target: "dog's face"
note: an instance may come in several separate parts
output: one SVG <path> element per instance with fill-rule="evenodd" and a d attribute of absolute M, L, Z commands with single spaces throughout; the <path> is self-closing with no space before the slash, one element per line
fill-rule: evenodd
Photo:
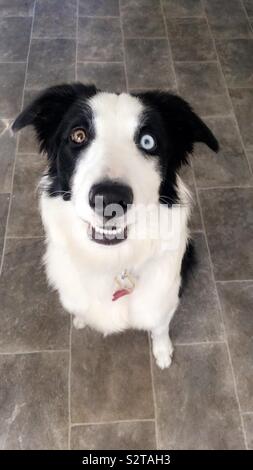
<path fill-rule="evenodd" d="M 30 124 L 35 127 L 42 151 L 46 152 L 48 159 L 48 192 L 51 197 L 60 197 L 72 204 L 76 213 L 87 225 L 87 237 L 101 244 L 112 245 L 119 243 L 127 238 L 129 228 L 128 224 L 135 207 L 164 204 L 170 205 L 177 202 L 176 174 L 181 165 L 187 162 L 188 154 L 192 152 L 194 142 L 203 142 L 216 152 L 218 149 L 217 141 L 211 132 L 184 100 L 168 93 L 150 92 L 137 95 L 105 93 L 99 91 L 93 86 L 85 86 L 81 84 L 55 86 L 47 90 L 22 112 L 13 125 L 14 132 Z"/>

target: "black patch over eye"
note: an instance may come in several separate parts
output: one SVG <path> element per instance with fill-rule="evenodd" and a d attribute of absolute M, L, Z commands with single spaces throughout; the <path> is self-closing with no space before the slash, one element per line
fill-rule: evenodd
<path fill-rule="evenodd" d="M 74 130 L 73 128 L 70 134 L 70 140 L 75 144 L 80 145 L 86 142 L 88 138 L 87 133 L 83 128 L 75 128 Z"/>

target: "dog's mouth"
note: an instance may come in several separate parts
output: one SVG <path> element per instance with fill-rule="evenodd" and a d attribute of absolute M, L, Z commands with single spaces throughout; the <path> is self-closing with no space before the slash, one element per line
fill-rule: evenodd
<path fill-rule="evenodd" d="M 118 227 L 114 226 L 110 227 L 106 226 L 107 227 L 95 226 L 94 226 L 90 224 L 88 226 L 88 235 L 91 240 L 99 244 L 108 245 L 115 245 L 120 243 L 127 239 L 127 237 L 128 231 L 127 226 L 123 227 Z"/>

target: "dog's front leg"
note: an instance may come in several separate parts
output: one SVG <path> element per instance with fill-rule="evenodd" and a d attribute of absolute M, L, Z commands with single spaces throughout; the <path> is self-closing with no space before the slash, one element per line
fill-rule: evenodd
<path fill-rule="evenodd" d="M 173 350 L 173 346 L 169 336 L 169 326 L 167 322 L 166 324 L 156 328 L 152 330 L 151 334 L 153 354 L 156 360 L 157 365 L 162 369 L 167 368 L 170 366 L 172 360 Z"/>
<path fill-rule="evenodd" d="M 73 324 L 76 329 L 81 329 L 85 328 L 86 324 L 85 318 L 83 316 L 79 315 L 74 315 Z"/>

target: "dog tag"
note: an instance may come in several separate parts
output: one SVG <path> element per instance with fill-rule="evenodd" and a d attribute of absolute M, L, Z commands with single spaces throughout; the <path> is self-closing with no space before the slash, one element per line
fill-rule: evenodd
<path fill-rule="evenodd" d="M 114 292 L 112 297 L 112 301 L 115 301 L 122 297 L 126 295 L 129 295 L 133 291 L 135 286 L 135 282 L 133 278 L 127 270 L 124 270 L 122 273 L 115 277 L 116 290 Z"/>

